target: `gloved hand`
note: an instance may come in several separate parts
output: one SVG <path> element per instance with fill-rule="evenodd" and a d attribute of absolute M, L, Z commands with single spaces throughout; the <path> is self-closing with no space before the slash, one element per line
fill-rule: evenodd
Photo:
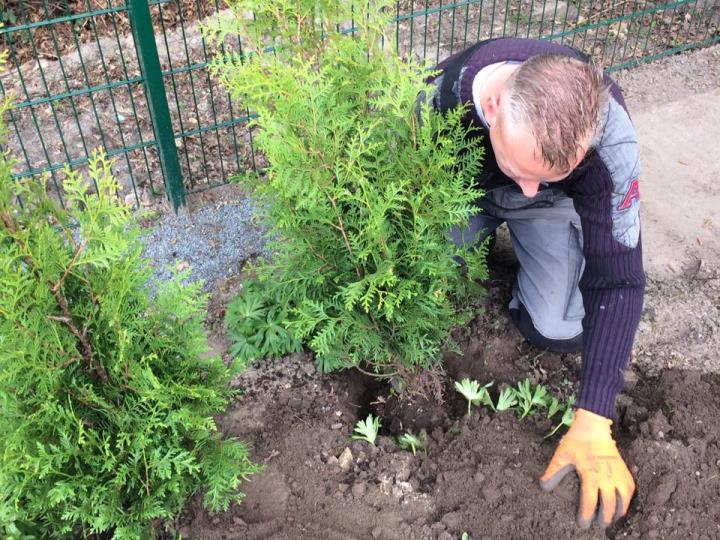
<path fill-rule="evenodd" d="M 581 483 L 580 502 L 577 518 L 578 525 L 583 529 L 589 528 L 594 517 L 599 498 L 598 520 L 602 528 L 606 527 L 626 513 L 635 489 L 635 484 L 631 474 L 618 451 L 610 431 L 611 420 L 583 409 L 577 409 L 572 423 L 567 433 L 561 440 L 546 470 L 540 479 L 541 487 L 548 492 L 554 489 L 566 474 L 575 469 Z"/>

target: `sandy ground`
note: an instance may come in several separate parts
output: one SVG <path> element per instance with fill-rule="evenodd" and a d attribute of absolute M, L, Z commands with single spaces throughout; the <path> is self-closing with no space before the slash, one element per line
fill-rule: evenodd
<path fill-rule="evenodd" d="M 716 145 L 720 138 L 720 86 L 714 90 L 685 97 L 675 101 L 660 104 L 635 116 L 644 167 L 643 184 L 643 226 L 647 271 L 655 276 L 679 275 L 683 259 L 698 259 L 716 269 L 720 250 L 720 156 Z"/>
<path fill-rule="evenodd" d="M 623 89 L 641 145 L 642 173 L 641 179 L 643 234 L 646 269 L 653 277 L 677 277 L 682 271 L 683 263 L 690 259 L 701 260 L 716 269 L 720 255 L 720 155 L 716 144 L 720 141 L 720 46 L 656 62 L 633 70 L 619 72 L 615 77 Z"/>
<path fill-rule="evenodd" d="M 720 154 L 717 145 L 720 140 L 720 47 L 716 46 L 704 50 L 673 57 L 629 71 L 617 73 L 616 78 L 624 91 L 641 146 L 642 237 L 648 285 L 643 320 L 640 324 L 633 361 L 655 370 L 676 366 L 716 373 L 720 372 L 720 217 Z"/>

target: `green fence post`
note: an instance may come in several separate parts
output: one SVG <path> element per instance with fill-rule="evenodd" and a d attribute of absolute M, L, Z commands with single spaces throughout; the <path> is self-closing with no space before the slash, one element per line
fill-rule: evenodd
<path fill-rule="evenodd" d="M 130 20 L 139 62 L 147 95 L 152 123 L 159 151 L 160 162 L 164 177 L 165 185 L 168 197 L 176 211 L 181 206 L 185 205 L 185 193 L 175 140 L 164 84 L 151 18 L 148 0 L 128 0 Z"/>

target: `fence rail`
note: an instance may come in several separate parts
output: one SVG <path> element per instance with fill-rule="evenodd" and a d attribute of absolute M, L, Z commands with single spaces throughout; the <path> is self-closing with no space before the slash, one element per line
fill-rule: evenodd
<path fill-rule="evenodd" d="M 176 209 L 187 194 L 225 183 L 234 173 L 263 166 L 262 156 L 256 155 L 248 122 L 252 115 L 210 77 L 206 68 L 211 55 L 198 29 L 198 22 L 221 11 L 220 0 L 91 0 L 36 0 L 17 0 L 2 4 L 0 39 L 9 52 L 10 66 L 0 78 L 0 94 L 12 93 L 16 104 L 9 118 L 10 148 L 19 159 L 13 175 L 20 180 L 46 173 L 62 201 L 62 192 L 57 173 L 66 164 L 82 168 L 94 148 L 101 145 L 116 159 L 114 172 L 126 187 L 126 199 L 138 205 L 151 204 L 155 197 L 167 195 Z M 399 53 L 433 63 L 479 39 L 500 36 L 532 37 L 562 42 L 583 50 L 609 71 L 635 66 L 667 55 L 720 42 L 720 0 L 678 0 L 673 2 L 580 0 L 465 0 L 447 3 L 441 0 L 405 0 L 396 2 L 394 37 Z M 243 50 L 239 40 L 225 45 L 230 49 Z"/>

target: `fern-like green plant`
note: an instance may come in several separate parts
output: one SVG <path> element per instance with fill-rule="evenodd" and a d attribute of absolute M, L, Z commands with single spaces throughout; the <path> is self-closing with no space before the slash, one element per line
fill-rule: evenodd
<path fill-rule="evenodd" d="M 250 461 L 247 448 L 238 440 L 222 438 L 213 418 L 224 410 L 232 395 L 228 385 L 233 373 L 217 356 L 209 357 L 203 324 L 205 297 L 200 294 L 200 284 L 182 285 L 187 273 L 159 286 L 152 296 L 147 285 L 153 269 L 141 256 L 143 247 L 129 209 L 119 204 L 110 163 L 100 151 L 89 160 L 89 175 L 98 193 L 89 193 L 89 181 L 67 169 L 61 204 L 49 196 L 44 182 L 22 182 L 11 179 L 12 159 L 6 154 L 0 155 L 0 399 L 0 538 L 81 538 L 103 533 L 118 539 L 149 538 L 154 523 L 175 517 L 190 496 L 203 490 L 205 504 L 215 511 L 242 500 L 239 484 L 259 469 Z"/>
<path fill-rule="evenodd" d="M 418 437 L 409 431 L 402 434 L 398 439 L 398 443 L 401 448 L 411 451 L 416 456 L 417 449 L 422 449 L 427 456 L 427 433 L 423 430 Z"/>
<path fill-rule="evenodd" d="M 569 398 L 567 403 L 558 402 L 556 405 L 556 398 L 553 398 L 552 406 L 548 408 L 547 418 L 552 418 L 557 412 L 563 412 L 560 420 L 548 433 L 544 438 L 548 438 L 552 436 L 562 427 L 570 427 L 574 419 L 574 412 L 575 396 L 573 395 Z"/>
<path fill-rule="evenodd" d="M 292 320 L 288 309 L 277 296 L 268 298 L 268 288 L 264 283 L 257 281 L 246 281 L 243 292 L 229 304 L 225 318 L 225 324 L 228 335 L 234 343 L 229 350 L 230 354 L 244 364 L 263 358 L 278 358 L 291 353 L 302 351 L 302 344 L 286 326 Z"/>
<path fill-rule="evenodd" d="M 448 238 L 449 228 L 465 223 L 478 210 L 474 203 L 481 195 L 474 182 L 481 169 L 481 145 L 477 138 L 467 137 L 462 110 L 436 115 L 427 104 L 418 105 L 418 95 L 431 92 L 423 67 L 400 59 L 388 46 L 394 41 L 385 36 L 387 0 L 354 3 L 319 0 L 232 0 L 231 15 L 205 27 L 205 35 L 219 47 L 229 35 L 242 35 L 245 55 L 217 55 L 210 69 L 238 100 L 258 114 L 256 143 L 269 162 L 264 178 L 248 177 L 273 236 L 273 259 L 258 269 L 268 295 L 290 309 L 287 318 L 279 324 L 312 349 L 319 367 L 327 371 L 369 364 L 378 375 L 399 374 L 441 363 L 440 349 L 451 346 L 449 329 L 467 322 L 472 315 L 472 301 L 481 290 L 475 280 L 485 276 L 485 249 L 456 248 Z M 468 262 L 468 276 L 458 271 L 456 256 Z M 355 25 L 351 38 L 342 33 L 353 20 Z"/>
<path fill-rule="evenodd" d="M 498 413 L 512 408 L 516 406 L 518 402 L 516 393 L 513 387 L 505 387 L 500 391 L 495 409 Z"/>

